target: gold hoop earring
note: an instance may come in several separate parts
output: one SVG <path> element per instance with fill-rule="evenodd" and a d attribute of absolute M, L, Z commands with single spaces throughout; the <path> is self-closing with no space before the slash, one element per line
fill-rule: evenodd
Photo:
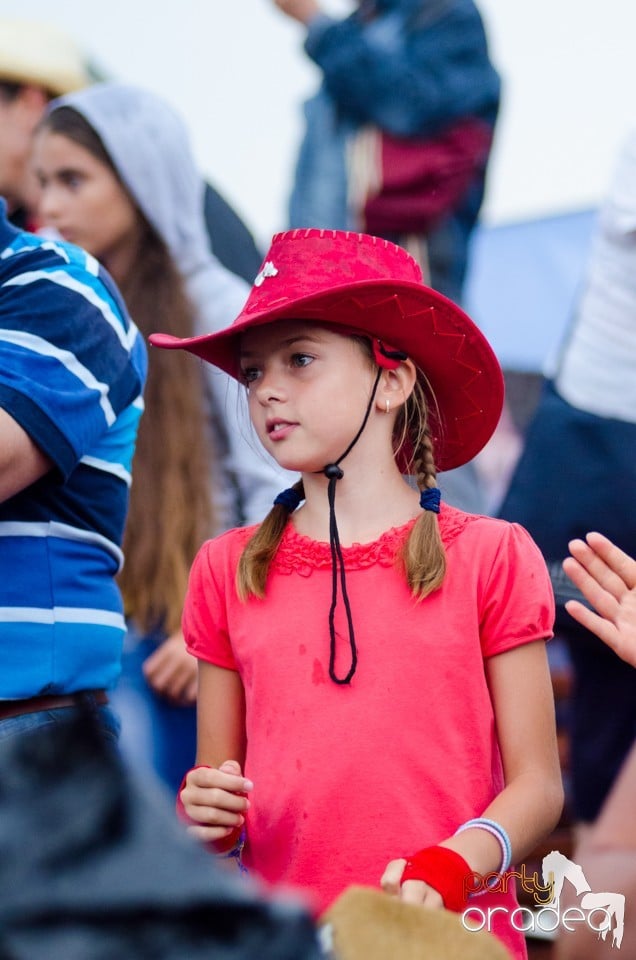
<path fill-rule="evenodd" d="M 386 406 L 385 413 L 388 414 L 390 413 L 390 402 L 387 398 L 386 402 Z"/>

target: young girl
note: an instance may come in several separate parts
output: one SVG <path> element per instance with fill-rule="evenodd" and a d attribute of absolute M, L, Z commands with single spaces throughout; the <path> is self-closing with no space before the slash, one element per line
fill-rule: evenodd
<path fill-rule="evenodd" d="M 528 535 L 517 526 L 453 509 L 439 502 L 435 471 L 461 464 L 481 450 L 497 424 L 502 402 L 502 372 L 484 337 L 457 306 L 423 285 L 418 265 L 404 250 L 388 242 L 345 231 L 299 230 L 276 235 L 245 307 L 231 327 L 215 335 L 184 340 L 153 334 L 155 346 L 185 348 L 244 381 L 251 415 L 259 439 L 281 466 L 301 473 L 301 481 L 281 495 L 261 526 L 232 531 L 202 546 L 191 573 L 184 617 L 185 642 L 199 661 L 198 766 L 188 773 L 179 798 L 197 836 L 225 851 L 244 839 L 243 863 L 267 881 L 307 888 L 320 911 L 350 883 L 378 885 L 411 901 L 461 910 L 481 878 L 525 857 L 558 821 L 562 800 L 551 687 L 543 644 L 552 633 L 553 601 L 545 564 Z M 525 955 L 523 936 L 509 918 L 516 905 L 511 883 L 476 900 L 482 910 L 499 907 L 490 924 L 518 958 Z"/>
<path fill-rule="evenodd" d="M 242 423 L 235 383 L 184 354 L 180 361 L 153 351 L 145 395 L 146 411 L 141 421 L 124 547 L 126 560 L 121 576 L 129 629 L 123 684 L 113 697 L 123 717 L 123 748 L 137 759 L 140 728 L 148 726 L 155 769 L 175 791 L 185 767 L 194 759 L 197 665 L 185 650 L 180 625 L 189 568 L 197 550 L 206 537 L 243 521 L 254 523 L 265 515 L 281 481 L 277 468 L 255 453 L 246 423 Z M 41 187 L 38 213 L 42 222 L 90 252 L 107 267 L 120 286 L 130 312 L 144 336 L 158 329 L 185 336 L 222 329 L 237 315 L 250 288 L 222 266 L 210 252 L 204 217 L 204 183 L 196 167 L 185 126 L 167 103 L 151 92 L 121 83 L 98 84 L 53 102 L 35 137 L 34 165 Z"/>

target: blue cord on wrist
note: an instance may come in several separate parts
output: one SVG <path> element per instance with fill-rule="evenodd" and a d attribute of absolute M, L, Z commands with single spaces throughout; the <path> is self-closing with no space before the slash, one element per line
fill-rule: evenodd
<path fill-rule="evenodd" d="M 236 859 L 239 870 L 242 874 L 247 874 L 247 869 L 243 864 L 241 859 L 246 837 L 245 829 L 243 827 L 235 844 L 228 851 L 214 854 L 219 859 Z"/>

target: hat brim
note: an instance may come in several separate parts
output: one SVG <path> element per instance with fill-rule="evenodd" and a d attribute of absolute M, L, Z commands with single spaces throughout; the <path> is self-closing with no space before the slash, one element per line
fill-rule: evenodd
<path fill-rule="evenodd" d="M 264 310 L 249 311 L 249 302 L 231 327 L 217 333 L 184 339 L 158 333 L 150 337 L 151 345 L 169 349 L 184 349 L 215 365 L 236 379 L 240 379 L 239 360 L 240 337 L 249 329 L 283 319 L 308 320 L 360 331 L 361 335 L 379 338 L 404 351 L 425 376 L 433 396 L 430 412 L 437 469 L 441 471 L 452 469 L 469 461 L 483 448 L 494 432 L 501 414 L 504 392 L 503 376 L 497 358 L 481 331 L 459 307 L 439 293 L 415 282 L 378 279 L 350 283 L 289 302 L 286 298 Z"/>
<path fill-rule="evenodd" d="M 55 97 L 86 87 L 91 83 L 90 71 L 85 62 L 82 52 L 73 38 L 53 24 L 11 17 L 0 17 L 0 79 L 5 82 L 39 86 Z"/>

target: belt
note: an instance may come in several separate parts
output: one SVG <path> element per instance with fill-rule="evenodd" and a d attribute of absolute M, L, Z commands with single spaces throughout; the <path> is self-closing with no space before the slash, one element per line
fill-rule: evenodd
<path fill-rule="evenodd" d="M 89 690 L 67 695 L 47 695 L 25 699 L 0 701 L 0 720 L 41 711 L 73 707 L 78 707 L 84 698 L 89 697 L 96 705 L 103 705 L 108 703 L 108 696 L 104 690 Z"/>

